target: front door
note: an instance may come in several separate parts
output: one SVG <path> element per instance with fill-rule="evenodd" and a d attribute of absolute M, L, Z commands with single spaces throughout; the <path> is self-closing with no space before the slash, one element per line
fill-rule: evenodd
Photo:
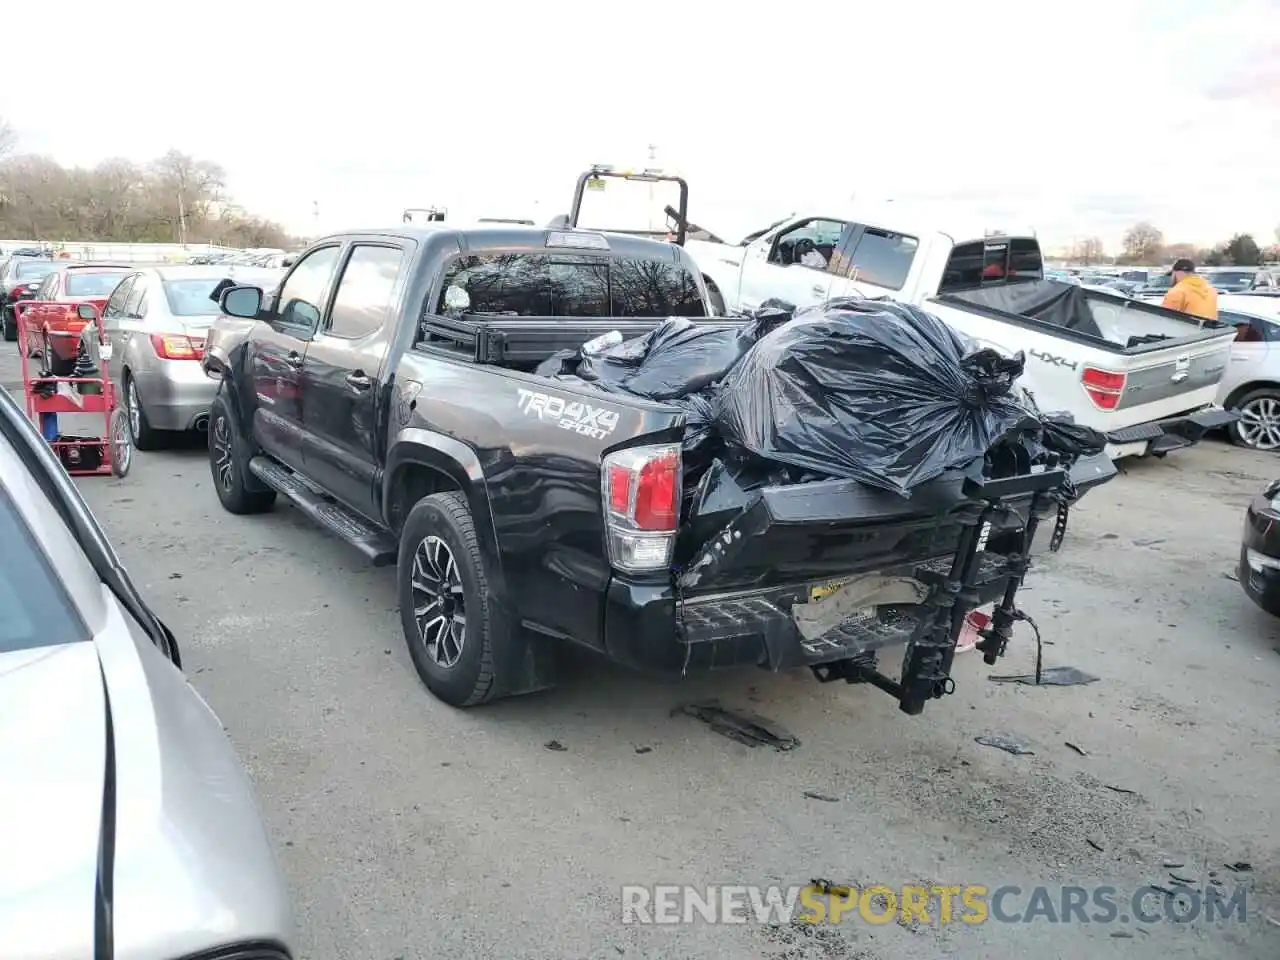
<path fill-rule="evenodd" d="M 303 470 L 301 378 L 309 343 L 317 332 L 342 247 L 334 244 L 311 250 L 297 262 L 286 278 L 274 302 L 267 308 L 251 334 L 247 359 L 247 370 L 253 393 L 253 433 L 255 441 L 264 451 L 294 469 Z"/>
<path fill-rule="evenodd" d="M 775 233 L 767 235 L 749 245 L 742 267 L 739 303 L 744 310 L 755 309 L 768 298 L 779 298 L 799 307 L 822 303 L 829 298 L 838 253 L 848 231 L 847 223 L 834 219 L 812 218 L 788 224 Z"/>
<path fill-rule="evenodd" d="M 388 242 L 353 243 L 342 267 L 328 315 L 308 347 L 302 382 L 304 472 L 348 506 L 374 520 L 380 515 L 377 483 L 380 443 L 388 426 L 377 419 L 384 361 L 396 331 L 397 305 L 404 291 L 408 250 Z"/>

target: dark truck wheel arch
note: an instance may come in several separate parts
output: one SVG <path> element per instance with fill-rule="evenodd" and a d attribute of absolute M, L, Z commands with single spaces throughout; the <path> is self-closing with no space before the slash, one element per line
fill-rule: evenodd
<path fill-rule="evenodd" d="M 480 546 L 500 589 L 501 559 L 497 545 L 496 530 L 479 457 L 472 448 L 450 437 L 421 427 L 402 429 L 388 453 L 383 484 L 383 514 L 390 529 L 398 535 L 413 507 L 426 496 L 454 490 L 463 494 L 469 506 Z"/>

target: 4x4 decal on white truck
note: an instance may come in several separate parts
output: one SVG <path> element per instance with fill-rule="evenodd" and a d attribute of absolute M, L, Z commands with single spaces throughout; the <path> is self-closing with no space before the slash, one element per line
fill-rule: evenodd
<path fill-rule="evenodd" d="M 1029 352 L 1031 357 L 1054 366 L 1058 366 L 1065 367 L 1072 370 L 1076 369 L 1077 363 L 1066 358 L 1057 356 L 1044 352 L 1031 349 Z"/>
<path fill-rule="evenodd" d="M 553 421 L 557 427 L 599 440 L 605 439 L 615 431 L 619 422 L 619 413 L 614 410 L 593 406 L 582 401 L 566 399 L 562 397 L 538 391 L 518 388 L 518 407 L 523 414 L 535 417 L 543 421 Z"/>

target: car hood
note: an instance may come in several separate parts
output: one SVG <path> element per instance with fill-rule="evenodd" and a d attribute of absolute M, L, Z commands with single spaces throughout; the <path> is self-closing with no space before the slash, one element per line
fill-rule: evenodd
<path fill-rule="evenodd" d="M 182 956 L 244 939 L 289 943 L 292 924 L 287 893 L 248 778 L 217 717 L 186 679 L 105 589 L 93 641 L 0 657 L 0 767 L 6 780 L 0 792 L 0 956 L 39 960 L 94 956 L 94 907 L 100 832 L 112 838 L 112 917 L 115 960 Z M 109 729 L 115 816 L 102 816 Z"/>
<path fill-rule="evenodd" d="M 0 655 L 0 770 L 4 771 L 4 786 L 0 795 L 0 926 L 7 944 L 33 948 L 32 956 L 93 956 L 93 910 L 104 779 L 106 728 L 102 675 L 94 643 L 84 642 Z M 56 926 L 49 926 L 50 916 L 58 917 Z M 72 903 L 83 909 L 67 910 Z"/>

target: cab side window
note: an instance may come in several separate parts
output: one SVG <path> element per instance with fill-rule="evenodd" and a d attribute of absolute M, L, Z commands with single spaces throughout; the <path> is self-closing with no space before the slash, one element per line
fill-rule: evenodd
<path fill-rule="evenodd" d="M 853 280 L 895 291 L 901 290 L 906 281 L 919 246 L 917 238 L 872 227 L 865 227 L 848 256 L 847 275 Z"/>
<path fill-rule="evenodd" d="M 341 248 L 337 244 L 314 250 L 298 261 L 281 288 L 276 301 L 276 310 L 279 324 L 295 328 L 301 336 L 310 336 L 318 327 L 325 298 L 338 261 Z"/>
<path fill-rule="evenodd" d="M 330 315 L 328 335 L 352 340 L 364 337 L 382 328 L 393 303 L 396 285 L 405 257 L 404 251 L 396 247 L 361 244 L 353 247 L 338 283 Z"/>
<path fill-rule="evenodd" d="M 830 269 L 848 226 L 844 221 L 821 219 L 811 219 L 795 225 L 779 233 L 775 239 L 768 258 L 769 263 L 779 266 L 800 266 L 824 272 Z"/>
<path fill-rule="evenodd" d="M 43 278 L 34 295 L 34 299 L 39 300 L 51 300 L 56 299 L 59 287 L 58 281 L 59 275 L 55 272 L 47 275 Z"/>
<path fill-rule="evenodd" d="M 146 285 L 143 276 L 137 276 L 134 281 L 125 301 L 123 310 L 125 318 L 138 319 L 144 316 L 144 306 L 146 291 Z"/>
<path fill-rule="evenodd" d="M 124 314 L 124 307 L 137 275 L 131 275 L 122 280 L 111 294 L 104 308 L 103 315 L 104 320 L 121 318 Z"/>

